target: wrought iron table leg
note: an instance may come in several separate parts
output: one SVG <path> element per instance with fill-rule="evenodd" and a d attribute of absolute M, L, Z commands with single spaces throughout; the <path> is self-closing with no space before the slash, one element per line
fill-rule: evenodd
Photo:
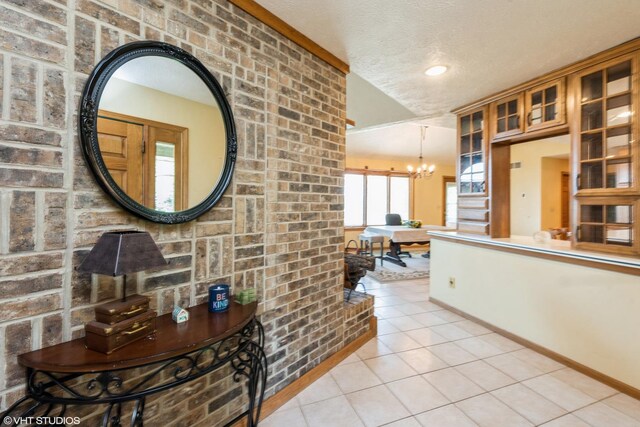
<path fill-rule="evenodd" d="M 131 418 L 131 427 L 143 427 L 143 418 L 145 402 L 145 397 L 141 397 L 143 398 L 138 399 L 135 404 L 133 410 Z"/>
<path fill-rule="evenodd" d="M 120 420 L 122 412 L 122 404 L 119 402 L 109 404 L 103 415 L 102 420 L 102 427 L 121 427 L 121 424 Z"/>
<path fill-rule="evenodd" d="M 264 336 L 264 331 L 260 322 L 256 320 L 255 325 L 257 329 L 257 342 L 252 340 L 247 342 L 242 352 L 232 364 L 235 370 L 234 379 L 239 382 L 241 376 L 247 377 L 248 395 L 249 401 L 247 411 L 230 421 L 227 426 L 233 425 L 238 420 L 247 416 L 247 427 L 253 427 L 257 426 L 259 421 L 264 394 L 266 387 L 267 370 L 268 368 L 266 355 L 263 348 Z"/>
<path fill-rule="evenodd" d="M 264 329 L 260 322 L 256 320 L 256 325 L 258 332 L 258 343 L 251 342 L 247 348 L 247 351 L 251 358 L 251 365 L 249 375 L 249 382 L 248 386 L 249 396 L 249 405 L 247 417 L 248 419 L 248 427 L 252 427 L 257 426 L 259 421 L 264 394 L 266 388 L 267 368 L 268 369 L 266 355 L 263 348 L 264 336 Z"/>

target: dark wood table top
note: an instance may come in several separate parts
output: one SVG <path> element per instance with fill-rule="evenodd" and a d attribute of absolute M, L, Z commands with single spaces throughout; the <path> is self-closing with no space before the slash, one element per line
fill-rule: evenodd
<path fill-rule="evenodd" d="M 256 302 L 245 305 L 230 301 L 229 309 L 221 313 L 210 313 L 206 303 L 189 308 L 190 317 L 188 321 L 180 324 L 174 323 L 170 313 L 157 317 L 156 334 L 134 342 L 116 351 L 109 355 L 87 349 L 82 338 L 19 355 L 18 360 L 21 365 L 43 371 L 67 373 L 86 373 L 136 367 L 182 355 L 222 340 L 236 333 L 249 323 L 256 313 L 257 306 Z"/>

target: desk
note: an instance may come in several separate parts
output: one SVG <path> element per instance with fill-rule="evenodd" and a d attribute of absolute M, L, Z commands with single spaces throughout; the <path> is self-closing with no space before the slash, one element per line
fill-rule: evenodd
<path fill-rule="evenodd" d="M 263 350 L 264 334 L 262 326 L 255 316 L 257 303 L 242 305 L 232 302 L 228 311 L 220 313 L 208 313 L 207 303 L 189 308 L 190 318 L 186 323 L 176 324 L 169 314 L 157 317 L 156 334 L 133 343 L 108 355 L 87 349 L 82 338 L 20 355 L 17 361 L 26 368 L 27 395 L 10 407 L 1 417 L 55 416 L 66 413 L 67 405 L 85 405 L 108 404 L 102 418 L 102 426 L 120 426 L 123 402 L 134 402 L 130 426 L 142 426 L 145 400 L 146 396 L 172 388 L 200 377 L 228 364 L 234 369 L 233 380 L 238 382 L 244 377 L 248 382 L 249 406 L 247 411 L 230 421 L 227 426 L 246 416 L 250 427 L 257 425 L 266 384 L 267 360 Z M 146 366 L 145 371 L 137 370 L 139 376 L 133 376 L 132 370 Z"/>
<path fill-rule="evenodd" d="M 401 225 L 396 226 L 386 225 L 382 226 L 368 226 L 364 231 L 365 233 L 381 235 L 385 237 L 389 238 L 390 250 L 384 259 L 395 264 L 406 267 L 406 264 L 399 258 L 400 249 L 400 245 L 428 244 L 432 238 L 427 234 L 430 231 L 456 231 L 446 226 L 432 225 L 424 225 L 420 228 L 412 228 Z"/>

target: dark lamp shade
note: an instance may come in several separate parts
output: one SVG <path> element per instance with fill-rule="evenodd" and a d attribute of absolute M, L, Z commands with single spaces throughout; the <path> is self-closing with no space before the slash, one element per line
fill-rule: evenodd
<path fill-rule="evenodd" d="M 104 233 L 90 252 L 80 265 L 77 271 L 104 275 L 117 276 L 168 265 L 166 261 L 156 244 L 148 232 L 134 231 L 118 231 Z"/>

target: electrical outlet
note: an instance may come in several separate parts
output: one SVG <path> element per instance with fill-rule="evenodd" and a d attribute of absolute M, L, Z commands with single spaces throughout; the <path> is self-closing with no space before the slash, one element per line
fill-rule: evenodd
<path fill-rule="evenodd" d="M 453 289 L 455 289 L 456 285 L 456 282 L 455 277 L 449 277 L 449 287 Z"/>

